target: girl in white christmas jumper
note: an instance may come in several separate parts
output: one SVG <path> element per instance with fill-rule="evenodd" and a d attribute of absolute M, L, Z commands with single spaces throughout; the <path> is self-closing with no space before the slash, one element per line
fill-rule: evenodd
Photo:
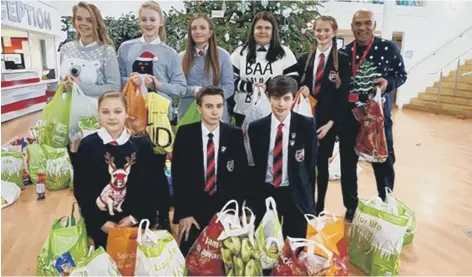
<path fill-rule="evenodd" d="M 77 83 L 82 91 L 88 95 L 97 98 L 107 91 L 115 90 L 119 90 L 121 85 L 117 59 L 114 45 L 107 32 L 105 24 L 98 8 L 94 5 L 83 2 L 80 2 L 73 7 L 73 14 L 72 23 L 77 32 L 78 39 L 67 43 L 61 47 L 60 58 L 61 63 L 60 74 L 67 91 L 72 87 L 73 83 Z"/>
<path fill-rule="evenodd" d="M 256 14 L 253 21 L 249 38 L 247 43 L 237 48 L 231 55 L 235 79 L 235 92 L 234 97 L 235 105 L 233 110 L 235 117 L 236 125 L 241 126 L 244 120 L 246 112 L 250 107 L 253 101 L 253 93 L 260 89 L 264 92 L 269 81 L 274 77 L 280 75 L 284 75 L 292 77 L 298 82 L 298 76 L 297 59 L 291 50 L 287 47 L 281 44 L 279 37 L 279 31 L 276 19 L 271 12 L 264 11 Z"/>
<path fill-rule="evenodd" d="M 141 75 L 143 75 L 145 84 L 149 91 L 157 92 L 170 100 L 174 97 L 180 97 L 185 95 L 187 89 L 185 77 L 182 70 L 181 61 L 176 51 L 165 44 L 166 36 L 164 21 L 161 9 L 158 3 L 154 1 L 147 1 L 142 4 L 139 10 L 139 23 L 143 36 L 139 38 L 127 41 L 121 44 L 118 52 L 118 56 L 122 85 L 123 87 L 130 78 L 137 85 L 141 85 Z"/>

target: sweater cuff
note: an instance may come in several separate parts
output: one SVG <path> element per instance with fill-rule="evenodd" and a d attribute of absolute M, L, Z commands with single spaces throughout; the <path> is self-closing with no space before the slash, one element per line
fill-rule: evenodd
<path fill-rule="evenodd" d="M 172 92 L 172 85 L 167 83 L 161 82 L 161 89 L 160 87 L 159 91 L 165 94 L 170 96 L 172 95 L 171 90 Z"/>

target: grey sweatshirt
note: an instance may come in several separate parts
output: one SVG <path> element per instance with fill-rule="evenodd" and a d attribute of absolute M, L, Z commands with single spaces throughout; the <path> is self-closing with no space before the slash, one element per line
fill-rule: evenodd
<path fill-rule="evenodd" d="M 145 43 L 143 38 L 132 39 L 121 44 L 118 53 L 119 66 L 120 70 L 122 86 L 126 84 L 127 80 L 131 73 L 136 72 L 143 74 L 148 74 L 153 75 L 162 83 L 162 87 L 158 92 L 165 97 L 172 101 L 172 97 L 181 97 L 185 95 L 187 90 L 187 86 L 185 76 L 183 72 L 179 56 L 175 50 L 161 42 L 157 42 Z"/>
<path fill-rule="evenodd" d="M 108 45 L 94 42 L 84 47 L 78 39 L 67 43 L 61 47 L 60 56 L 61 65 L 60 72 L 61 80 L 66 76 L 71 75 L 77 78 L 79 87 L 85 94 L 96 98 L 100 97 L 103 93 L 111 90 L 120 91 L 121 86 L 118 63 L 114 48 Z"/>

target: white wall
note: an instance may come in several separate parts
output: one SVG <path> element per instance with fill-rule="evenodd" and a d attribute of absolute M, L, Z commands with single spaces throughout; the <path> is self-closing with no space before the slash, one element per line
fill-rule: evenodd
<path fill-rule="evenodd" d="M 89 0 L 88 2 L 92 3 L 99 8 L 101 12 L 103 17 L 107 16 L 118 17 L 129 12 L 136 14 L 138 10 L 140 5 L 143 1 L 97 1 Z M 71 16 L 73 6 L 79 2 L 77 1 L 44 1 L 58 9 L 61 16 Z M 168 1 L 158 1 L 163 11 L 167 11 L 174 7 L 180 10 L 185 6 L 182 1 Z"/>
<path fill-rule="evenodd" d="M 377 30 L 384 31 L 384 14 L 389 13 L 388 18 L 392 20 L 386 23 L 388 31 L 404 32 L 402 54 L 409 50 L 413 53 L 411 58 L 404 57 L 405 65 L 408 70 L 416 65 L 423 59 L 431 55 L 445 44 L 472 25 L 472 17 L 470 13 L 472 9 L 472 1 L 464 1 L 448 0 L 446 1 L 428 1 L 425 7 L 412 7 L 392 5 L 386 6 L 379 4 L 332 2 L 324 3 L 324 8 L 319 9 L 321 13 L 332 15 L 337 19 L 340 29 L 349 29 L 353 14 L 360 9 L 373 11 L 377 22 Z M 465 35 L 441 50 L 433 57 L 422 63 L 410 72 L 407 83 L 398 90 L 397 101 L 398 106 L 409 103 L 410 99 L 416 97 L 418 93 L 424 91 L 427 86 L 431 86 L 433 82 L 437 80 L 437 76 L 428 75 L 429 73 L 437 71 L 449 62 L 453 61 L 462 52 L 472 47 L 472 30 Z M 382 34 L 383 37 L 391 38 L 391 34 Z"/>

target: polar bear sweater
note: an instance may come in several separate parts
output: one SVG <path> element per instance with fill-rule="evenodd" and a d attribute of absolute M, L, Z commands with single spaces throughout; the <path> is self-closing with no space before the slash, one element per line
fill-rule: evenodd
<path fill-rule="evenodd" d="M 232 53 L 231 58 L 233 66 L 235 81 L 235 92 L 234 97 L 235 103 L 234 112 L 240 114 L 245 115 L 253 100 L 253 96 L 252 85 L 255 83 L 264 83 L 267 85 L 270 79 L 279 75 L 284 75 L 292 77 L 298 80 L 297 59 L 291 50 L 287 47 L 282 45 L 285 55 L 274 62 L 271 63 L 266 60 L 267 51 L 256 51 L 256 60 L 254 63 L 250 63 L 247 58 L 248 52 L 247 48 L 241 53 L 241 51 L 244 46 L 239 47 Z"/>
<path fill-rule="evenodd" d="M 84 47 L 78 39 L 65 44 L 61 47 L 60 56 L 61 65 L 60 72 L 61 79 L 64 79 L 66 76 L 71 75 L 77 78 L 80 89 L 87 95 L 98 98 L 105 92 L 113 90 L 118 92 L 121 89 L 118 63 L 115 51 L 111 46 L 104 44 L 99 44 L 95 42 Z"/>

